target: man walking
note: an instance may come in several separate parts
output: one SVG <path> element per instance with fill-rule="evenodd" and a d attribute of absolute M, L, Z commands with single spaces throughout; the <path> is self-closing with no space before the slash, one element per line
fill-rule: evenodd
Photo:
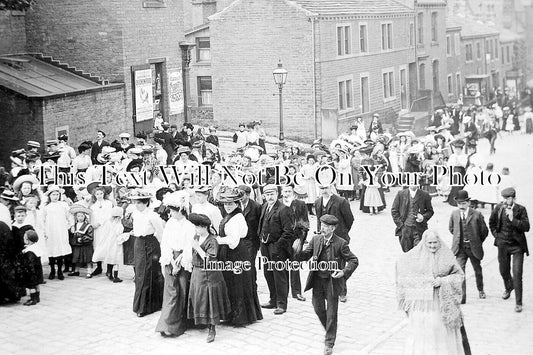
<path fill-rule="evenodd" d="M 466 190 L 459 190 L 455 199 L 459 208 L 452 212 L 449 223 L 449 231 L 453 234 L 452 251 L 463 271 L 465 271 L 466 262 L 469 258 L 475 273 L 477 287 L 480 299 L 485 299 L 481 261 L 484 254 L 482 245 L 488 234 L 488 229 L 482 214 L 478 211 L 470 207 L 470 199 Z M 462 304 L 466 304 L 466 278 L 462 284 L 463 293 Z"/>
<path fill-rule="evenodd" d="M 348 242 L 334 233 L 339 221 L 334 215 L 325 214 L 320 218 L 321 222 L 321 227 L 320 234 L 315 235 L 311 241 L 297 257 L 300 260 L 308 260 L 312 257 L 318 267 L 311 267 L 306 284 L 305 291 L 312 289 L 312 301 L 315 312 L 326 331 L 325 340 L 325 347 L 324 354 L 328 355 L 332 353 L 336 338 L 337 329 L 338 307 L 339 296 L 345 286 L 344 281 L 348 279 L 358 266 L 358 259 L 349 249 Z M 329 263 L 337 263 L 339 269 L 333 270 L 324 270 L 318 265 L 329 265 Z M 341 267 L 339 261 L 345 266 Z"/>
<path fill-rule="evenodd" d="M 259 222 L 259 227 L 258 231 L 261 241 L 261 255 L 265 257 L 267 262 L 286 262 L 290 257 L 292 250 L 292 244 L 294 240 L 294 215 L 291 209 L 281 203 L 278 199 L 278 186 L 270 184 L 264 187 L 263 192 L 266 202 L 263 206 Z M 289 288 L 288 279 L 288 270 L 280 270 L 275 267 L 270 268 L 267 264 L 264 266 L 264 273 L 270 293 L 270 301 L 260 306 L 270 309 L 275 308 L 274 314 L 279 315 L 285 313 L 287 309 L 287 300 Z"/>
<path fill-rule="evenodd" d="M 406 189 L 400 190 L 395 197 L 391 210 L 391 214 L 396 225 L 395 235 L 399 237 L 401 246 L 403 251 L 407 252 L 418 244 L 424 231 L 428 229 L 427 223 L 434 213 L 431 201 L 431 197 L 426 191 L 420 190 L 416 184 Z"/>
<path fill-rule="evenodd" d="M 524 253 L 529 254 L 525 232 L 530 231 L 530 226 L 526 209 L 525 207 L 516 203 L 516 192 L 514 188 L 510 187 L 503 190 L 501 194 L 505 201 L 497 205 L 492 212 L 489 221 L 489 227 L 495 239 L 494 245 L 498 247 L 498 258 L 500 273 L 503 279 L 505 288 L 502 298 L 505 300 L 509 298 L 512 290 L 515 289 L 515 299 L 516 301 L 515 312 L 522 312 L 522 275 L 523 269 Z M 512 277 L 511 274 L 511 258 L 512 260 Z"/>

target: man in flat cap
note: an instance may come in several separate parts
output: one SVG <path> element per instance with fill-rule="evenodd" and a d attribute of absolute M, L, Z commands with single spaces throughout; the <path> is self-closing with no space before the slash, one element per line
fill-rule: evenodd
<path fill-rule="evenodd" d="M 489 221 L 489 228 L 495 239 L 494 245 L 498 247 L 498 258 L 500 273 L 504 282 L 505 290 L 502 297 L 505 300 L 509 298 L 512 290 L 515 289 L 515 299 L 516 301 L 515 312 L 522 312 L 522 274 L 523 270 L 524 254 L 529 255 L 525 233 L 530 230 L 530 226 L 526 209 L 525 207 L 516 203 L 516 192 L 514 188 L 510 187 L 502 190 L 501 194 L 505 201 L 497 205 L 492 212 Z M 511 258 L 512 260 L 512 276 L 511 273 Z"/>
<path fill-rule="evenodd" d="M 258 231 L 261 241 L 261 254 L 269 262 L 286 262 L 290 257 L 292 250 L 292 245 L 295 239 L 294 228 L 295 223 L 294 214 L 291 209 L 278 200 L 278 186 L 271 184 L 267 184 L 263 189 L 263 195 L 266 201 L 262 208 L 259 224 Z M 270 293 L 270 301 L 260 306 L 270 309 L 275 308 L 274 314 L 279 315 L 285 313 L 287 309 L 287 300 L 289 288 L 289 271 L 265 266 L 264 273 Z"/>
<path fill-rule="evenodd" d="M 101 152 L 103 147 L 105 146 L 109 146 L 109 142 L 105 141 L 104 139 L 106 135 L 102 130 L 98 130 L 97 133 L 97 139 L 95 143 L 93 143 L 91 153 L 91 159 L 93 164 L 95 165 L 102 164 L 102 163 L 98 161 L 97 157 Z"/>
<path fill-rule="evenodd" d="M 332 354 L 336 338 L 339 296 L 345 286 L 344 281 L 348 279 L 358 266 L 358 259 L 350 250 L 347 241 L 337 235 L 335 230 L 339 221 L 334 215 L 326 214 L 320 217 L 321 226 L 320 233 L 315 235 L 311 241 L 306 245 L 303 251 L 295 257 L 301 261 L 312 259 L 316 266 L 310 263 L 310 270 L 304 292 L 312 288 L 312 301 L 315 312 L 326 331 L 324 355 Z M 336 265 L 335 269 L 320 267 L 324 265 Z"/>

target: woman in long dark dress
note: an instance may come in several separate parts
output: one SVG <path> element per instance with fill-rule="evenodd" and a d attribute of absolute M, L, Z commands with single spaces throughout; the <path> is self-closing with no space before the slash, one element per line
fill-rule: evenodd
<path fill-rule="evenodd" d="M 217 270 L 212 264 L 217 262 L 217 257 L 219 246 L 215 237 L 210 232 L 211 228 L 211 221 L 206 215 L 193 213 L 189 215 L 189 221 L 196 226 L 196 233 L 192 243 L 192 257 L 193 271 L 191 277 L 190 287 L 188 301 L 188 318 L 194 320 L 195 325 L 207 325 L 209 330 L 207 339 L 207 343 L 214 342 L 216 331 L 215 327 L 223 320 L 228 320 L 231 309 L 225 282 L 221 271 Z"/>
<path fill-rule="evenodd" d="M 451 171 L 450 174 L 454 173 L 462 177 L 454 180 L 454 184 L 451 188 L 450 193 L 446 202 L 453 206 L 457 206 L 457 202 L 455 200 L 458 191 L 464 188 L 462 181 L 466 173 L 466 168 L 468 161 L 468 156 L 464 153 L 463 148 L 465 144 L 463 140 L 457 140 L 451 143 L 453 154 L 449 157 L 448 162 L 448 167 Z"/>
<path fill-rule="evenodd" d="M 19 285 L 18 280 L 23 269 L 21 261 L 18 255 L 22 252 L 23 244 L 15 238 L 8 225 L 1 221 L 0 222 L 0 304 L 11 303 L 19 301 L 26 293 L 25 289 Z"/>
<path fill-rule="evenodd" d="M 162 311 L 156 329 L 164 337 L 175 337 L 184 333 L 187 327 L 187 312 L 188 292 L 190 277 L 192 269 L 192 241 L 196 232 L 194 225 L 187 220 L 187 212 L 188 208 L 177 195 L 171 195 L 163 200 L 164 204 L 170 209 L 170 217 L 165 226 L 161 242 L 161 254 L 160 263 L 165 280 Z"/>
<path fill-rule="evenodd" d="M 234 265 L 247 261 L 251 261 L 249 241 L 244 239 L 247 235 L 248 229 L 246 221 L 238 203 L 245 193 L 236 188 L 223 191 L 220 196 L 220 202 L 224 204 L 224 207 L 227 214 L 220 223 L 219 231 L 220 235 L 217 239 L 219 246 L 219 260 L 225 262 L 229 261 Z M 224 270 L 223 275 L 227 286 L 231 307 L 230 322 L 236 326 L 243 326 L 254 322 L 263 318 L 259 301 L 253 278 L 253 274 L 251 269 L 247 271 L 243 270 Z"/>
<path fill-rule="evenodd" d="M 164 282 L 159 263 L 161 252 L 159 241 L 162 235 L 163 229 L 163 222 L 157 214 L 152 209 L 148 208 L 152 197 L 149 193 L 142 191 L 137 191 L 129 196 L 135 205 L 136 209 L 132 214 L 133 220 L 133 229 L 131 233 L 135 240 L 134 250 L 135 284 L 135 290 L 133 304 L 133 310 L 139 318 L 152 313 L 161 309 L 163 296 L 163 286 Z"/>

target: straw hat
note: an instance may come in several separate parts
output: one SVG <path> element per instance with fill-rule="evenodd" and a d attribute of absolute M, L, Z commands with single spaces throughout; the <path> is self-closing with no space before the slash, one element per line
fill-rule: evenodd
<path fill-rule="evenodd" d="M 7 200 L 13 201 L 17 201 L 19 200 L 16 196 L 13 191 L 6 189 L 5 189 L 0 196 L 0 198 Z"/>
<path fill-rule="evenodd" d="M 146 190 L 136 189 L 138 190 L 131 191 L 133 192 L 129 194 L 128 198 L 131 200 L 147 199 L 151 199 L 154 197 L 152 193 Z"/>
<path fill-rule="evenodd" d="M 104 193 L 107 194 L 111 193 L 112 189 L 112 187 L 111 186 L 107 186 L 101 185 L 99 181 L 94 181 L 90 183 L 88 183 L 86 188 L 89 193 L 92 195 L 96 187 L 100 186 L 104 189 Z"/>
<path fill-rule="evenodd" d="M 35 176 L 31 175 L 22 175 L 15 180 L 13 184 L 13 188 L 15 192 L 19 191 L 23 183 L 28 182 L 32 185 L 39 185 L 40 183 L 38 179 Z"/>
<path fill-rule="evenodd" d="M 55 192 L 59 192 L 61 194 L 65 193 L 63 192 L 65 191 L 58 186 L 56 185 L 49 185 L 49 186 L 46 192 L 45 193 L 46 196 L 49 196 L 50 193 Z"/>
<path fill-rule="evenodd" d="M 223 190 L 222 190 L 219 195 L 217 199 L 218 202 L 223 203 L 227 203 L 239 201 L 244 195 L 244 191 L 241 190 L 237 188 L 227 188 Z"/>
<path fill-rule="evenodd" d="M 93 212 L 88 208 L 78 203 L 77 203 L 75 204 L 74 204 L 70 207 L 69 212 L 74 215 L 80 212 L 89 215 Z"/>

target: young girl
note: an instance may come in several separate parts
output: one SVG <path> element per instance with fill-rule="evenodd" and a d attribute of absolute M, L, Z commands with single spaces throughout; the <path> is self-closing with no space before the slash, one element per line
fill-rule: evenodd
<path fill-rule="evenodd" d="M 93 259 L 92 261 L 97 263 L 97 268 L 93 271 L 92 276 L 98 275 L 102 273 L 102 261 L 104 260 L 105 252 L 105 241 L 106 237 L 103 225 L 109 219 L 113 205 L 111 201 L 105 197 L 112 191 L 109 187 L 98 186 L 98 182 L 93 182 L 87 186 L 87 191 L 93 195 L 93 203 L 90 208 L 92 211 L 92 220 L 91 220 L 94 230 L 94 239 L 93 243 L 94 247 Z M 108 266 L 106 276 L 111 277 L 112 267 Z"/>
<path fill-rule="evenodd" d="M 208 343 L 213 342 L 216 334 L 215 327 L 222 320 L 228 320 L 228 316 L 231 310 L 231 306 L 222 272 L 217 270 L 210 270 L 205 268 L 206 263 L 217 262 L 217 255 L 219 246 L 215 237 L 210 233 L 211 221 L 206 215 L 193 213 L 189 217 L 189 221 L 196 226 L 196 234 L 192 242 L 192 259 L 193 269 L 191 277 L 190 288 L 188 299 L 188 319 L 194 319 L 195 324 L 199 324 L 208 325 L 209 330 L 207 340 Z"/>
<path fill-rule="evenodd" d="M 69 273 L 68 276 L 80 276 L 79 267 L 82 266 L 87 266 L 87 273 L 86 278 L 92 278 L 93 241 L 94 237 L 94 231 L 89 219 L 89 217 L 91 210 L 79 204 L 74 204 L 70 209 L 70 213 L 74 216 L 75 220 L 74 225 L 69 230 L 69 238 L 72 249 L 72 262 L 74 271 Z"/>
<path fill-rule="evenodd" d="M 50 269 L 49 279 L 53 280 L 56 275 L 55 265 L 58 267 L 57 274 L 59 281 L 64 279 L 62 268 L 64 256 L 70 254 L 72 251 L 69 241 L 68 231 L 69 221 L 69 212 L 67 203 L 60 200 L 61 195 L 64 191 L 56 185 L 50 185 L 45 195 L 49 198 L 49 203 L 43 208 L 44 230 L 44 236 L 46 241 L 46 245 L 49 258 Z"/>
<path fill-rule="evenodd" d="M 44 283 L 43 277 L 43 273 L 40 255 L 40 250 L 36 244 L 39 239 L 37 233 L 33 230 L 27 230 L 24 235 L 24 241 L 25 247 L 23 251 L 22 251 L 25 262 L 24 261 L 25 269 L 25 276 L 23 282 L 24 287 L 29 289 L 30 299 L 23 304 L 27 306 L 35 305 L 40 302 L 40 290 L 39 285 Z"/>
<path fill-rule="evenodd" d="M 118 239 L 124 231 L 124 227 L 122 223 L 123 212 L 123 208 L 116 206 L 111 210 L 111 218 L 103 226 L 105 238 L 105 254 L 104 261 L 107 265 L 107 268 L 113 270 L 113 275 L 108 275 L 109 280 L 115 283 L 119 283 L 123 281 L 118 276 L 119 265 L 123 260 L 123 252 L 121 243 Z"/>

